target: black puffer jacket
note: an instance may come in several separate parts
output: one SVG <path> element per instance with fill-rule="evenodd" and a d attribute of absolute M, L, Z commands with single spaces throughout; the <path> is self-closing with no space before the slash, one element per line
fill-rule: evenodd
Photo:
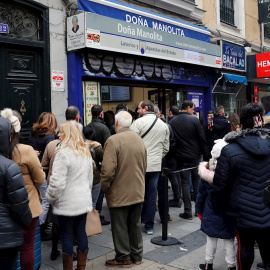
<path fill-rule="evenodd" d="M 225 136 L 225 141 L 230 143 L 222 149 L 221 154 L 218 160 L 212 187 L 212 202 L 216 210 L 224 212 L 227 224 L 236 227 L 255 229 L 270 229 L 270 209 L 265 206 L 263 202 L 263 191 L 266 186 L 266 181 L 270 179 L 270 172 L 269 168 L 270 160 L 270 129 L 247 129 L 240 132 L 232 132 Z"/>
<path fill-rule="evenodd" d="M 9 141 L 11 125 L 8 120 L 0 117 L 0 240 L 0 249 L 13 248 L 22 245 L 24 239 L 22 227 L 30 225 L 32 219 L 32 215 L 29 206 L 29 202 L 27 190 L 25 189 L 24 182 L 21 171 L 16 163 L 6 158 L 9 152 Z"/>

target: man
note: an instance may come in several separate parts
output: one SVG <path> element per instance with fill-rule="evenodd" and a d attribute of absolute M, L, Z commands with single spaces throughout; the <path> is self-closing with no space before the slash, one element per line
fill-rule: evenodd
<path fill-rule="evenodd" d="M 162 158 L 166 155 L 169 150 L 169 130 L 166 124 L 161 120 L 156 117 L 154 113 L 154 105 L 150 100 L 146 100 L 139 103 L 138 108 L 138 113 L 140 117 L 135 121 L 133 123 L 130 128 L 133 131 L 143 138 L 147 151 L 147 167 L 145 177 L 145 195 L 142 213 L 142 221 L 145 225 L 145 232 L 149 235 L 153 234 L 155 211 L 156 213 L 156 205 L 157 191 L 158 181 L 161 170 L 161 166 Z"/>
<path fill-rule="evenodd" d="M 203 129 L 198 118 L 193 116 L 195 105 L 192 101 L 187 100 L 182 103 L 181 112 L 175 118 L 170 121 L 170 124 L 174 133 L 175 141 L 176 145 L 175 149 L 175 153 L 177 165 L 177 169 L 183 170 L 180 173 L 182 185 L 182 193 L 184 205 L 184 212 L 179 215 L 182 218 L 192 220 L 192 211 L 190 191 L 190 173 L 192 177 L 192 182 L 194 190 L 194 200 L 196 201 L 197 192 L 198 184 L 200 178 L 198 174 L 198 166 L 201 160 L 201 156 L 206 154 L 206 142 L 204 134 Z"/>
<path fill-rule="evenodd" d="M 170 105 L 168 116 L 168 121 L 169 121 L 175 117 L 179 114 L 179 107 L 175 105 L 171 106 Z"/>
<path fill-rule="evenodd" d="M 91 109 L 92 116 L 92 120 L 90 124 L 87 124 L 94 128 L 96 135 L 96 141 L 97 141 L 104 147 L 106 141 L 111 135 L 110 131 L 106 125 L 104 123 L 104 115 L 102 106 L 98 105 L 93 105 Z"/>
<path fill-rule="evenodd" d="M 106 142 L 101 172 L 101 187 L 105 193 L 111 217 L 112 232 L 116 255 L 114 260 L 106 260 L 106 266 L 111 267 L 131 267 L 132 263 L 137 264 L 141 264 L 143 252 L 143 244 L 140 223 L 140 219 L 144 197 L 145 184 L 144 183 L 144 175 L 146 170 L 147 158 L 146 148 L 142 139 L 134 133 L 130 131 L 129 127 L 132 121 L 132 117 L 127 111 L 120 111 L 115 117 L 115 128 L 116 134 L 110 137 Z"/>
<path fill-rule="evenodd" d="M 214 114 L 214 118 L 212 118 L 212 125 L 210 121 L 210 128 L 205 129 L 206 133 L 205 134 L 207 142 L 208 149 L 207 156 L 208 158 L 212 158 L 211 157 L 210 153 L 213 147 L 214 143 L 214 141 L 218 139 L 222 139 L 226 134 L 232 131 L 231 126 L 231 125 L 225 116 L 224 107 L 220 105 L 216 107 L 216 113 Z"/>
<path fill-rule="evenodd" d="M 66 109 L 65 116 L 67 121 L 73 120 L 79 123 L 81 122 L 80 113 L 79 109 L 75 106 L 70 106 Z"/>
<path fill-rule="evenodd" d="M 254 243 L 257 242 L 264 265 L 266 270 L 270 269 L 269 245 L 270 239 L 270 209 L 264 204 L 263 195 L 266 184 L 270 177 L 269 167 L 270 159 L 270 130 L 263 128 L 264 123 L 262 119 L 263 109 L 259 104 L 249 103 L 242 108 L 240 120 L 242 130 L 239 132 L 233 132 L 226 135 L 224 139 L 228 144 L 222 149 L 221 154 L 218 160 L 213 182 L 212 192 L 211 193 L 214 210 L 223 214 L 226 225 L 235 228 L 238 246 L 238 269 L 250 270 L 254 260 Z"/>
<path fill-rule="evenodd" d="M 103 149 L 105 144 L 107 140 L 111 135 L 109 128 L 105 125 L 104 120 L 104 115 L 102 106 L 98 105 L 93 105 L 91 109 L 92 117 L 92 122 L 86 126 L 91 126 L 95 131 L 95 140 L 101 144 Z M 101 214 L 103 201 L 104 195 L 104 193 L 101 189 L 100 192 L 96 206 L 96 210 Z M 110 221 L 105 220 L 104 216 L 100 214 L 100 217 L 102 225 L 109 225 Z"/>

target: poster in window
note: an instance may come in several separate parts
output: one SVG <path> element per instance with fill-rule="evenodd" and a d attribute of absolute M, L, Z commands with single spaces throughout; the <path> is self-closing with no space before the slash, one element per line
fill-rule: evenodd
<path fill-rule="evenodd" d="M 85 81 L 87 82 L 84 82 L 84 124 L 85 126 L 91 122 L 92 118 L 91 109 L 93 105 L 95 105 L 100 104 L 99 87 L 99 86 L 98 82 L 89 81 Z"/>

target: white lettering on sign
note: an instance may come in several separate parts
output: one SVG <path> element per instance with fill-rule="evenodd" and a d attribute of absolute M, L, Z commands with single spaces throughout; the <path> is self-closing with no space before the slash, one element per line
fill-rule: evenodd
<path fill-rule="evenodd" d="M 152 22 L 152 28 L 155 29 L 170 33 L 176 35 L 185 36 L 184 33 L 183 29 L 177 28 L 176 28 L 173 26 L 168 25 L 161 23 L 156 22 Z"/>
<path fill-rule="evenodd" d="M 236 67 L 245 67 L 245 60 L 243 59 L 238 59 L 237 57 L 230 55 L 223 55 L 223 64 L 229 65 L 231 68 L 231 66 Z"/>
<path fill-rule="evenodd" d="M 184 30 L 180 28 L 177 28 L 177 27 L 165 24 L 166 23 L 152 21 L 152 28 L 158 30 L 159 30 L 176 35 L 185 36 Z M 147 19 L 145 19 L 140 16 L 138 16 L 126 14 L 126 22 L 147 27 L 149 27 Z"/>
<path fill-rule="evenodd" d="M 260 67 L 266 67 L 270 66 L 270 60 L 266 60 L 258 62 L 257 61 L 257 65 L 258 69 Z"/>

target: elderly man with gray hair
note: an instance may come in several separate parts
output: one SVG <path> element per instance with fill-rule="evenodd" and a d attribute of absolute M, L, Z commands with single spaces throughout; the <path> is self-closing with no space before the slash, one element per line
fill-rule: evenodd
<path fill-rule="evenodd" d="M 132 117 L 127 111 L 121 111 L 115 115 L 115 128 L 116 134 L 109 137 L 105 144 L 103 160 L 101 170 L 101 187 L 105 194 L 110 212 L 113 239 L 116 254 L 114 259 L 106 261 L 106 266 L 111 267 L 131 267 L 132 263 L 137 264 L 141 264 L 143 253 L 143 246 L 141 228 L 141 218 L 142 204 L 144 200 L 145 184 L 144 176 L 146 171 L 147 163 L 147 155 L 146 148 L 142 139 L 136 134 L 129 129 L 132 122 Z"/>

